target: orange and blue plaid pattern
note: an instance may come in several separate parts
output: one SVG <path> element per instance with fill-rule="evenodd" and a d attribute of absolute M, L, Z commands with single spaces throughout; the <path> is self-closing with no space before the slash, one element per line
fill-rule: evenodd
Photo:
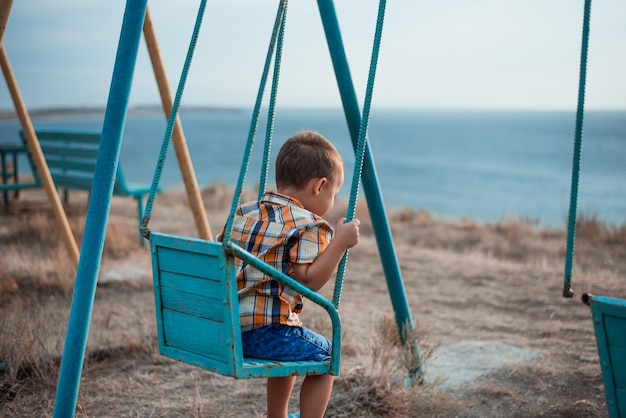
<path fill-rule="evenodd" d="M 333 236 L 333 229 L 324 219 L 307 210 L 295 199 L 273 192 L 267 192 L 261 201 L 243 204 L 238 208 L 233 225 L 232 241 L 255 256 L 284 273 L 293 277 L 293 264 L 303 264 L 312 263 L 322 251 L 326 248 Z M 240 292 L 239 307 L 242 332 L 276 323 L 294 326 L 302 326 L 297 314 L 302 311 L 303 303 L 302 295 L 272 279 L 263 273 L 237 259 L 236 263 L 238 288 Z"/>

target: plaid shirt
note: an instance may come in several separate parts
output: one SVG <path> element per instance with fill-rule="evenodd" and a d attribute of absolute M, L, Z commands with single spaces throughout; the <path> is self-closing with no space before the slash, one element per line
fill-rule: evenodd
<path fill-rule="evenodd" d="M 268 191 L 260 202 L 252 202 L 241 205 L 236 212 L 231 238 L 233 242 L 265 262 L 293 278 L 293 264 L 305 264 L 312 263 L 322 251 L 326 248 L 333 236 L 333 229 L 324 219 L 307 210 L 295 199 Z M 303 299 L 302 295 L 272 279 L 261 272 L 237 259 L 236 264 L 238 290 L 240 291 L 239 302 L 241 328 L 243 332 L 274 323 L 278 323 L 293 326 L 303 326 L 298 317 L 303 308 Z"/>

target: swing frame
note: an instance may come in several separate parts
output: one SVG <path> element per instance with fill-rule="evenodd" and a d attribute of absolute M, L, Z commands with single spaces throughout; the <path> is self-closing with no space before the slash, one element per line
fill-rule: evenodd
<path fill-rule="evenodd" d="M 111 169 L 119 160 L 119 153 L 143 24 L 147 5 L 147 0 L 127 0 L 103 124 L 102 149 L 98 156 L 95 179 L 85 225 L 84 244 L 82 254 L 78 264 L 75 287 L 68 321 L 66 343 L 64 347 L 57 387 L 53 414 L 54 418 L 70 416 L 76 409 L 82 367 L 85 355 L 89 325 L 91 318 L 108 214 L 111 202 Z M 383 269 L 396 319 L 396 323 L 404 342 L 405 332 L 414 329 L 400 269 L 381 193 L 373 157 L 366 140 L 367 112 L 361 115 L 334 7 L 333 0 L 317 0 L 326 38 L 353 147 L 363 144 L 363 186 L 374 233 L 378 244 Z M 168 135 L 172 133 L 182 90 L 180 83 L 168 122 Z M 150 217 L 146 214 L 153 204 L 149 199 L 142 223 L 142 232 L 145 237 L 151 235 L 147 225 Z M 383 14 L 385 0 L 380 0 L 379 19 Z M 420 367 L 410 377 L 421 376 Z M 186 62 L 181 79 L 185 77 L 188 67 Z M 414 341 L 416 353 L 419 359 L 419 346 Z M 154 185 L 150 194 L 153 200 L 156 190 Z M 155 174 L 154 183 L 158 184 L 160 175 Z M 203 8 L 207 0 L 202 0 L 199 8 Z M 158 164 L 164 164 L 164 158 L 160 158 Z M 371 93 L 366 96 L 366 102 Z"/>

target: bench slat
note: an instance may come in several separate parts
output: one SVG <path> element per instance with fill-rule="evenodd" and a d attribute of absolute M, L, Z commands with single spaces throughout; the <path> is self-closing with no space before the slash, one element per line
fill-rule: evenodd
<path fill-rule="evenodd" d="M 70 174 L 68 173 L 73 172 L 78 175 L 83 175 L 93 177 L 93 173 L 95 172 L 95 161 L 91 160 L 82 160 L 74 159 L 70 160 L 56 159 L 49 158 L 51 159 L 47 159 L 47 164 L 50 171 L 54 178 L 55 172 L 65 173 Z"/>
<path fill-rule="evenodd" d="M 100 142 L 100 132 L 74 131 L 62 131 L 40 130 L 35 131 L 38 139 L 40 143 L 47 142 L 64 142 L 76 144 L 94 144 L 98 146 Z"/>
<path fill-rule="evenodd" d="M 84 158 L 96 160 L 98 153 L 98 147 L 73 147 L 69 145 L 58 144 L 60 143 L 51 144 L 41 143 L 41 148 L 46 157 L 57 157 L 55 158 L 63 157 Z"/>
<path fill-rule="evenodd" d="M 81 190 L 86 191 L 90 191 L 92 186 L 93 181 L 93 177 L 83 176 L 70 175 L 59 173 L 51 173 L 56 186 L 60 188 L 69 189 Z"/>

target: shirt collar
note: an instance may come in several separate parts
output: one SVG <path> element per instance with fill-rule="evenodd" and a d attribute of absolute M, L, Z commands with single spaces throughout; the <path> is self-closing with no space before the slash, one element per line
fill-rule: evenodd
<path fill-rule="evenodd" d="M 297 199 L 275 192 L 270 191 L 266 192 L 261 200 L 263 202 L 268 202 L 288 206 L 296 206 L 304 209 L 304 207 Z"/>

